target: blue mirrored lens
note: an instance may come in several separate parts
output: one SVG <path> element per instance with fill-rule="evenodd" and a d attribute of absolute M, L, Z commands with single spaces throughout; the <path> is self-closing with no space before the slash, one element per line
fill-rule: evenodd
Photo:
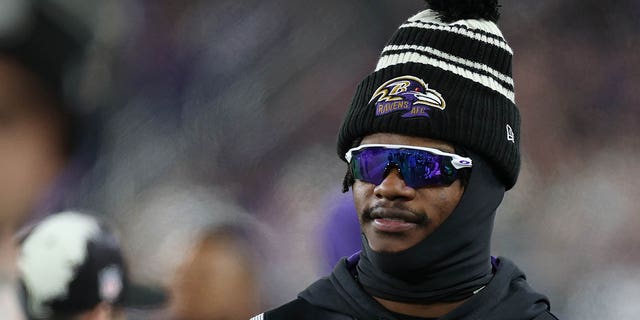
<path fill-rule="evenodd" d="M 434 154 L 427 151 L 403 148 L 399 149 L 390 149 L 382 147 L 370 147 L 354 152 L 353 157 L 350 163 L 350 167 L 354 178 L 377 185 L 382 182 L 391 169 L 397 168 L 406 184 L 412 188 L 416 188 L 432 186 L 447 186 L 454 182 L 458 177 L 458 172 L 451 163 L 452 159 L 451 157 Z"/>

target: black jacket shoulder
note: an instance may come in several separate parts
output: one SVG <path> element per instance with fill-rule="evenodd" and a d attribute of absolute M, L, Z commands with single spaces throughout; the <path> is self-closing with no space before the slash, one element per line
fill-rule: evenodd
<path fill-rule="evenodd" d="M 355 318 L 347 315 L 335 312 L 322 308 L 313 305 L 301 298 L 298 298 L 277 308 L 258 315 L 249 320 L 269 320 L 292 319 L 319 320 L 354 320 Z M 544 312 L 531 320 L 557 320 L 559 319 L 549 312 Z"/>
<path fill-rule="evenodd" d="M 254 320 L 302 319 L 311 320 L 345 320 L 398 319 L 397 315 L 386 309 L 378 303 L 366 292 L 362 289 L 354 275 L 357 259 L 350 258 L 339 261 L 332 274 L 315 282 L 299 294 L 298 298 L 282 306 L 252 318 Z M 559 320 L 551 314 L 547 297 L 535 291 L 527 284 L 525 274 L 507 258 L 497 258 L 494 265 L 495 269 L 494 276 L 487 286 L 454 310 L 440 318 L 444 320 L 475 320 L 479 319 L 488 320 Z"/>
<path fill-rule="evenodd" d="M 268 320 L 291 319 L 320 320 L 353 320 L 353 318 L 347 315 L 328 310 L 311 304 L 303 299 L 298 298 L 277 308 L 251 318 L 250 320 Z"/>

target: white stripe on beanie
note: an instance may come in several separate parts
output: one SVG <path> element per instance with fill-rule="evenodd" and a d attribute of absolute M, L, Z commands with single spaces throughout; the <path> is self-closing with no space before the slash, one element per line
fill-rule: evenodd
<path fill-rule="evenodd" d="M 505 87 L 491 77 L 474 72 L 466 68 L 451 64 L 446 61 L 430 57 L 414 52 L 406 52 L 404 53 L 385 55 L 379 59 L 377 70 L 394 65 L 412 62 L 428 65 L 452 72 L 467 79 L 474 81 L 501 94 L 515 104 L 515 96 L 513 91 Z"/>
<path fill-rule="evenodd" d="M 436 14 L 431 10 L 426 10 L 409 19 L 399 28 L 408 28 L 412 27 L 417 28 L 443 31 L 453 33 L 467 37 L 477 41 L 481 41 L 501 48 L 512 55 L 514 53 L 505 40 L 501 32 L 495 23 L 490 21 L 472 19 L 466 20 L 460 20 L 450 24 L 444 23 L 438 19 Z M 486 33 L 493 35 L 494 37 L 487 36 Z"/>
<path fill-rule="evenodd" d="M 386 52 L 399 50 L 418 51 L 427 53 L 434 55 L 443 60 L 447 60 L 455 63 L 464 65 L 473 68 L 482 70 L 492 75 L 503 82 L 507 83 L 513 87 L 514 85 L 512 78 L 484 64 L 461 58 L 430 47 L 414 45 L 391 45 L 384 48 L 382 52 L 383 56 Z M 379 62 L 375 70 L 381 69 L 387 66 L 381 66 Z"/>

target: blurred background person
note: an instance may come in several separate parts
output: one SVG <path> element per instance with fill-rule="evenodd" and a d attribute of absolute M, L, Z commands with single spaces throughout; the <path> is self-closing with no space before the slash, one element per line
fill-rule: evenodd
<path fill-rule="evenodd" d="M 224 191 L 173 180 L 159 183 L 139 196 L 129 207 L 125 216 L 120 217 L 124 233 L 123 244 L 129 247 L 132 256 L 138 257 L 132 266 L 133 274 L 144 284 L 158 285 L 166 288 L 168 293 L 168 305 L 163 312 L 162 319 L 190 320 L 209 319 L 246 320 L 266 305 L 271 297 L 262 294 L 269 287 L 281 291 L 277 283 L 277 272 L 273 272 L 266 258 L 272 237 L 267 228 L 258 222 L 247 212 L 228 198 Z M 153 235 L 147 230 L 154 230 Z"/>
<path fill-rule="evenodd" d="M 12 295 L 14 287 L 16 245 L 12 240 L 13 234 L 25 219 L 37 219 L 54 209 L 60 209 L 69 197 L 66 186 L 77 182 L 88 162 L 87 142 L 92 138 L 88 130 L 80 130 L 82 113 L 76 93 L 80 68 L 78 64 L 82 58 L 90 36 L 85 28 L 75 23 L 73 17 L 48 1 L 27 1 L 1 0 L 0 5 L 0 155 L 0 282 L 0 317 L 8 310 L 11 298 L 3 299 Z"/>
<path fill-rule="evenodd" d="M 242 233 L 238 226 L 220 225 L 209 229 L 202 231 L 189 250 L 186 257 L 179 265 L 169 285 L 169 289 L 171 293 L 171 302 L 169 318 L 184 320 L 212 319 L 245 320 L 257 313 L 262 304 L 259 280 L 261 273 L 258 269 L 259 263 L 250 256 L 251 248 L 246 241 L 247 235 Z"/>
<path fill-rule="evenodd" d="M 19 277 L 23 294 L 24 306 L 29 319 L 107 320 L 112 319 L 126 319 L 123 306 L 127 298 L 131 299 L 130 283 L 128 277 L 128 270 L 117 239 L 104 223 L 89 214 L 68 211 L 51 215 L 29 228 L 21 238 L 18 260 Z"/>

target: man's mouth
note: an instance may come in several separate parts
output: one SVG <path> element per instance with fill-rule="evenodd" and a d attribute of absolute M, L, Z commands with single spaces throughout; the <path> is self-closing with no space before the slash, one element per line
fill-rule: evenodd
<path fill-rule="evenodd" d="M 388 233 L 398 233 L 405 232 L 426 224 L 427 220 L 427 216 L 423 214 L 418 214 L 406 209 L 396 208 L 375 207 L 365 211 L 362 219 L 372 221 L 372 226 L 378 231 Z"/>
<path fill-rule="evenodd" d="M 417 227 L 418 225 L 414 223 L 409 222 L 405 222 L 404 220 L 381 218 L 383 219 L 373 219 L 373 226 L 377 231 L 389 233 L 399 233 L 408 231 Z"/>

